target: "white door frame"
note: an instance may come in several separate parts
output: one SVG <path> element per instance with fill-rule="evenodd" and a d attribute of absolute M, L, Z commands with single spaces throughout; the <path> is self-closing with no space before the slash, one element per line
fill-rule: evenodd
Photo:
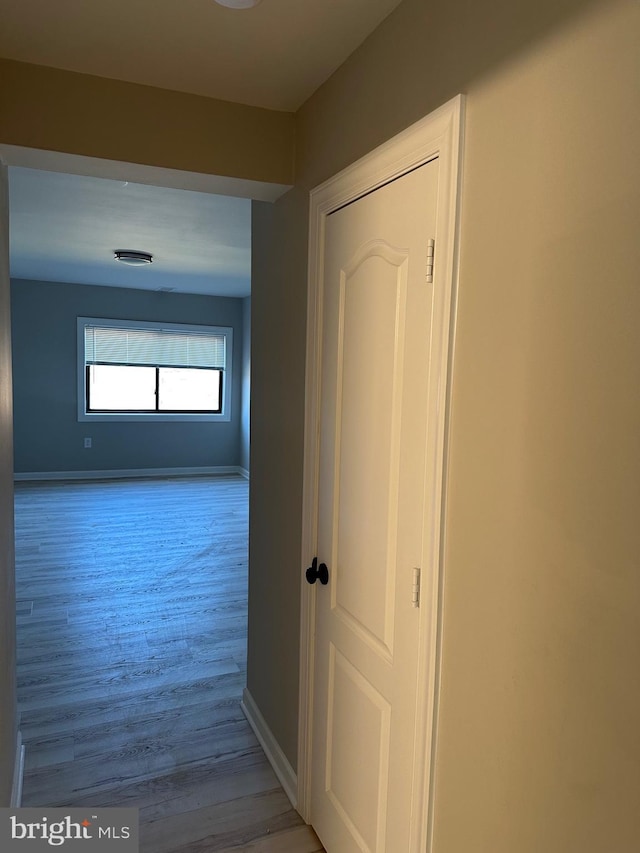
<path fill-rule="evenodd" d="M 446 458 L 458 267 L 459 201 L 461 177 L 464 99 L 461 94 L 312 191 L 310 198 L 309 270 L 308 287 L 302 550 L 303 569 L 316 556 L 318 491 L 320 385 L 325 223 L 330 213 L 438 156 L 440 176 L 436 228 L 433 323 L 430 380 L 436 397 L 430 402 L 425 499 L 425 529 L 430 532 L 428 565 L 422 565 L 420 621 L 420 657 L 418 677 L 418 732 L 417 749 L 422 767 L 420 798 L 424 807 L 416 809 L 412 837 L 420 841 L 414 848 L 423 852 L 431 848 L 434 754 L 438 698 L 443 572 L 444 507 L 446 478 Z M 297 807 L 303 819 L 310 821 L 314 672 L 315 603 L 316 587 L 302 582 L 301 601 L 299 719 L 297 782 Z"/>

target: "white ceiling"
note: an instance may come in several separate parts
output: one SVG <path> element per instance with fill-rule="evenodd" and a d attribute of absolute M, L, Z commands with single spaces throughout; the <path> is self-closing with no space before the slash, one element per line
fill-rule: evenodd
<path fill-rule="evenodd" d="M 10 265 L 12 278 L 89 284 L 240 297 L 250 294 L 251 233 L 250 229 L 251 203 L 248 199 L 51 172 L 19 167 L 9 167 L 10 213 Z M 147 267 L 132 268 L 114 260 L 115 249 L 131 249 L 151 252 L 155 261 Z"/>
<path fill-rule="evenodd" d="M 401 1 L 391 0 L 264 0 L 253 9 L 231 10 L 209 0 L 12 0 L 2 3 L 0 33 L 0 55 L 6 58 L 280 110 L 295 111 Z"/>
<path fill-rule="evenodd" d="M 207 0 L 12 0 L 1 3 L 0 56 L 12 59 L 286 111 L 296 110 L 401 1 L 398 0 L 264 0 L 252 9 L 232 10 Z M 10 252 L 12 277 L 183 292 L 244 296 L 250 292 L 250 201 L 246 198 L 229 198 L 202 192 L 166 188 L 165 176 L 158 179 L 164 188 L 140 184 L 62 173 L 58 165 L 46 172 L 26 167 L 23 151 L 17 161 L 3 152 L 10 166 Z M 115 248 L 151 251 L 156 261 L 148 268 L 129 268 L 112 260 Z M 250 197 L 275 197 L 286 188 L 265 185 Z"/>

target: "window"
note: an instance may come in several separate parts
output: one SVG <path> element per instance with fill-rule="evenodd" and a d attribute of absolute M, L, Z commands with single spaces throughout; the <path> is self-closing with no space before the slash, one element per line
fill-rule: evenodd
<path fill-rule="evenodd" d="M 230 411 L 232 329 L 227 327 L 191 326 L 167 323 L 163 324 L 81 317 L 78 322 L 78 420 L 230 420 Z"/>

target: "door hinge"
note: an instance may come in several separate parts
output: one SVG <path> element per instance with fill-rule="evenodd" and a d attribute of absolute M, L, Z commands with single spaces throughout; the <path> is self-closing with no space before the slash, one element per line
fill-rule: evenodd
<path fill-rule="evenodd" d="M 421 572 L 420 568 L 413 568 L 412 593 L 412 606 L 417 608 L 420 604 L 420 578 Z"/>
<path fill-rule="evenodd" d="M 426 279 L 427 283 L 432 283 L 433 281 L 434 257 L 435 241 L 433 238 L 429 238 L 427 246 L 427 262 Z"/>

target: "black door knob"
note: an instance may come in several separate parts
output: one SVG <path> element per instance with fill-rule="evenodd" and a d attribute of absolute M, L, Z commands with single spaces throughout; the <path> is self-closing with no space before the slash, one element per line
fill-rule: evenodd
<path fill-rule="evenodd" d="M 309 584 L 314 584 L 318 579 L 322 585 L 328 584 L 329 574 L 326 564 L 322 563 L 318 564 L 317 557 L 314 557 L 311 566 L 306 571 L 306 579 Z"/>

